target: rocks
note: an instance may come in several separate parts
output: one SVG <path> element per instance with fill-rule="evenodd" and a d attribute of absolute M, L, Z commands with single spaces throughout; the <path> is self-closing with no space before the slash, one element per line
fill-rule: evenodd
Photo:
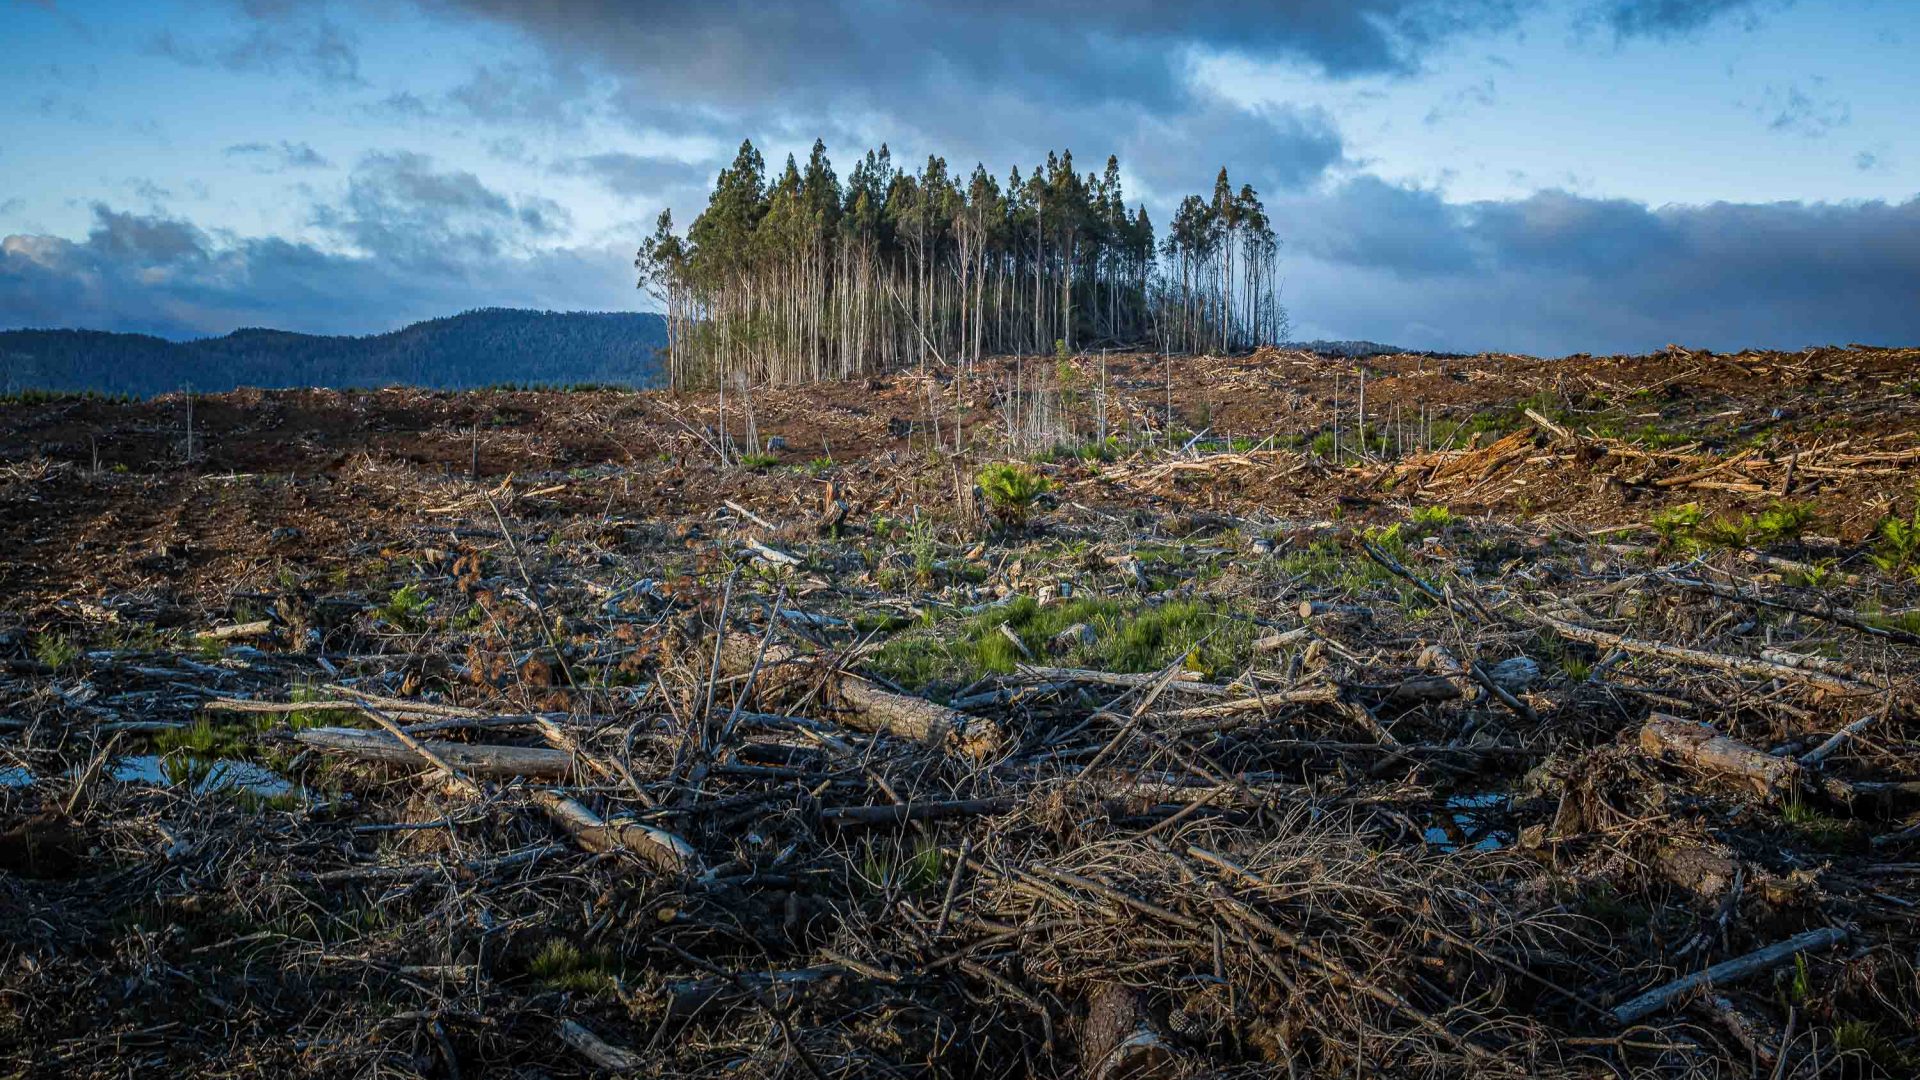
<path fill-rule="evenodd" d="M 1540 664 L 1530 657 L 1522 655 L 1503 660 L 1487 669 L 1487 676 L 1498 686 L 1509 693 L 1517 695 L 1527 690 L 1539 677 L 1541 670 Z"/>
<path fill-rule="evenodd" d="M 1075 623 L 1054 636 L 1048 643 L 1048 651 L 1055 655 L 1065 655 L 1076 648 L 1089 649 L 1097 642 L 1097 635 L 1091 626 L 1085 623 Z"/>

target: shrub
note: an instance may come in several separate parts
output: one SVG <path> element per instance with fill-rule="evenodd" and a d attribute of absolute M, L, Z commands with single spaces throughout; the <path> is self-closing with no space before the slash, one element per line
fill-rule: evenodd
<path fill-rule="evenodd" d="M 750 453 L 739 457 L 739 463 L 742 467 L 751 471 L 763 471 L 778 464 L 780 460 L 774 455 L 762 453 Z"/>
<path fill-rule="evenodd" d="M 1049 487 L 1047 479 L 1030 466 L 1015 461 L 986 464 L 979 472 L 976 481 L 991 513 L 1004 525 L 1011 528 L 1024 527 L 1033 502 Z"/>
<path fill-rule="evenodd" d="M 1743 548 L 1798 539 L 1814 519 L 1815 513 L 1809 502 L 1777 501 L 1761 514 L 1724 515 L 1710 518 L 1698 503 L 1689 503 L 1659 512 L 1649 521 L 1666 546 L 1688 552 L 1717 548 Z"/>
<path fill-rule="evenodd" d="M 67 635 L 52 633 L 42 633 L 34 636 L 32 643 L 33 654 L 38 662 L 55 671 L 61 671 L 73 665 L 80 657 L 82 650 Z"/>
<path fill-rule="evenodd" d="M 913 561 L 916 580 L 924 587 L 932 581 L 937 561 L 937 538 L 931 521 L 916 518 L 908 528 L 908 545 Z"/>
<path fill-rule="evenodd" d="M 1688 503 L 1659 511 L 1650 519 L 1649 524 L 1660 537 L 1664 547 L 1690 548 L 1696 544 L 1696 533 L 1706 518 L 1706 511 L 1698 503 Z"/>
<path fill-rule="evenodd" d="M 1874 564 L 1887 573 L 1896 575 L 1915 570 L 1916 562 L 1920 560 L 1920 505 L 1917 505 L 1909 518 L 1890 516 L 1881 522 L 1876 532 L 1876 549 L 1872 555 Z"/>
<path fill-rule="evenodd" d="M 431 605 L 431 601 L 417 585 L 407 584 L 392 592 L 386 604 L 379 609 L 378 614 L 385 622 L 405 632 L 415 632 L 421 628 L 424 614 Z"/>

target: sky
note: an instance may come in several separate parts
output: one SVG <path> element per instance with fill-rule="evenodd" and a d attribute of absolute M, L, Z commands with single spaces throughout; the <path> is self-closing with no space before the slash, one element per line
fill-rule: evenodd
<path fill-rule="evenodd" d="M 86 327 L 188 338 L 259 325 L 314 333 L 372 333 L 478 306 L 640 311 L 651 303 L 633 284 L 632 253 L 663 206 L 692 221 L 715 174 L 749 137 L 774 164 L 824 138 L 842 176 L 865 149 L 887 142 L 899 162 L 940 154 L 961 174 L 981 160 L 999 177 L 1068 148 L 1085 171 L 1118 154 L 1127 191 L 1160 224 L 1183 194 L 1210 191 L 1218 167 L 1261 191 L 1282 241 L 1283 294 L 1297 339 L 1372 339 L 1412 348 L 1545 354 L 1920 341 L 1920 3 L 1906 0 L 1212 0 L 1157 5 L 1141 0 L 830 0 L 655 3 L 644 0 L 205 0 L 0 0 L 0 327 Z"/>

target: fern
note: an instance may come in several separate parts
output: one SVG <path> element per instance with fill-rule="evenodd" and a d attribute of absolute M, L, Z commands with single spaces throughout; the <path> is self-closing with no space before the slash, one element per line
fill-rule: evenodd
<path fill-rule="evenodd" d="M 1028 465 L 1012 462 L 987 463 L 979 472 L 976 481 L 991 513 L 1004 525 L 1011 529 L 1025 526 L 1032 503 L 1050 486 L 1046 478 Z"/>

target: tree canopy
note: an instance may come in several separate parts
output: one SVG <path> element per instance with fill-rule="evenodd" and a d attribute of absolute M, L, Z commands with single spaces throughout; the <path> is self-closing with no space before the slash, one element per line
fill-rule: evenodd
<path fill-rule="evenodd" d="M 771 181 L 761 152 L 749 140 L 717 178 L 705 208 L 681 237 L 666 210 L 635 258 L 641 284 L 666 304 L 669 330 L 668 371 L 674 385 L 794 383 L 882 372 L 935 359 L 967 367 L 989 354 L 1101 346 L 1150 346 L 1180 351 L 1245 349 L 1283 336 L 1287 317 L 1277 298 L 1277 240 L 1258 196 L 1249 185 L 1234 189 L 1221 168 L 1211 198 L 1188 196 L 1159 244 L 1144 206 L 1127 207 L 1116 157 L 1099 172 L 1078 173 L 1071 152 L 1052 153 L 1024 176 L 1016 166 L 1001 182 L 981 164 L 963 177 L 936 155 L 912 170 L 896 166 L 886 145 L 865 153 L 842 183 L 818 140 L 803 166 L 791 156 Z"/>

